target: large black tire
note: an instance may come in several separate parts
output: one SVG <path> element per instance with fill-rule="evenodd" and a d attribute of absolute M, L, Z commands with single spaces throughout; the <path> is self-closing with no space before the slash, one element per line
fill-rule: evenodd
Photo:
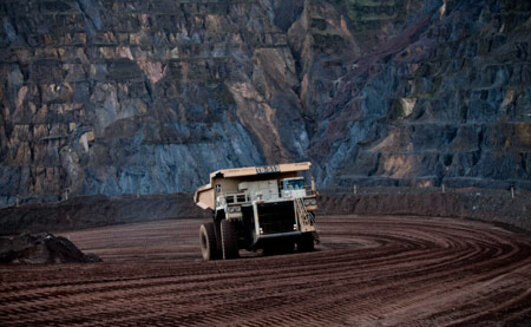
<path fill-rule="evenodd" d="M 230 259 L 239 257 L 238 236 L 238 232 L 236 227 L 234 223 L 228 220 L 222 220 L 220 223 L 221 236 L 222 246 L 222 251 L 223 259 Z"/>
<path fill-rule="evenodd" d="M 199 231 L 199 236 L 202 255 L 204 260 L 214 260 L 219 258 L 219 253 L 217 244 L 216 240 L 215 229 L 214 225 L 211 221 L 210 223 L 202 224 Z"/>
<path fill-rule="evenodd" d="M 297 248 L 298 252 L 309 252 L 314 250 L 314 238 L 312 234 L 313 233 L 306 233 L 302 234 L 297 243 Z"/>

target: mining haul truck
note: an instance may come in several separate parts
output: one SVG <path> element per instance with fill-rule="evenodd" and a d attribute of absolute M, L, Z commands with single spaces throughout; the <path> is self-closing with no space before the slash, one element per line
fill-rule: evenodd
<path fill-rule="evenodd" d="M 240 249 L 255 251 L 262 248 L 264 253 L 283 253 L 295 251 L 295 244 L 299 252 L 312 251 L 317 238 L 314 213 L 317 208 L 315 185 L 312 178 L 311 187 L 306 187 L 302 172 L 310 170 L 311 162 L 219 170 L 210 174 L 210 183 L 199 188 L 194 195 L 194 201 L 200 208 L 213 211 L 213 221 L 202 225 L 199 232 L 202 255 L 205 260 L 238 258 Z"/>

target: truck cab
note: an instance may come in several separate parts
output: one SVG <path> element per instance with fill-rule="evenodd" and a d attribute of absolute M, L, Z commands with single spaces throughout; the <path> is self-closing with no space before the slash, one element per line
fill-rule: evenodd
<path fill-rule="evenodd" d="M 280 181 L 280 190 L 282 197 L 287 198 L 301 198 L 306 196 L 306 192 L 305 188 L 304 179 L 303 177 L 296 177 L 292 178 L 285 178 Z"/>
<path fill-rule="evenodd" d="M 216 171 L 210 175 L 210 183 L 198 189 L 194 196 L 195 203 L 202 208 L 213 211 L 213 222 L 201 226 L 200 235 L 203 257 L 207 260 L 219 258 L 227 259 L 237 257 L 240 249 L 254 250 L 261 249 L 268 253 L 273 249 L 290 252 L 296 244 L 298 252 L 312 250 L 316 236 L 315 217 L 314 213 L 317 209 L 316 192 L 313 181 L 311 187 L 307 186 L 301 173 L 308 170 L 312 164 L 308 163 L 284 164 L 260 167 L 249 167 Z"/>

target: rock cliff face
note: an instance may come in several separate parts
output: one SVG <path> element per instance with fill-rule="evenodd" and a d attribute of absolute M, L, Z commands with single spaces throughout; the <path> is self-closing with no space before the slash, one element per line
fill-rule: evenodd
<path fill-rule="evenodd" d="M 0 201 L 3 206 L 26 200 L 60 200 L 67 196 L 101 194 L 109 196 L 191 191 L 206 181 L 209 172 L 221 168 L 311 159 L 320 187 L 363 185 L 433 185 L 531 188 L 531 129 L 530 2 L 515 0 L 469 1 L 447 0 L 295 0 L 201 1 L 159 0 L 126 1 L 110 0 L 7 0 L 1 2 L 0 55 Z"/>

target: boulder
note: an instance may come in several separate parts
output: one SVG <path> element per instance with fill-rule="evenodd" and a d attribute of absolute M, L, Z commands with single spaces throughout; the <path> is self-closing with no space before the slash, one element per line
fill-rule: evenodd
<path fill-rule="evenodd" d="M 11 237 L 0 238 L 0 263 L 9 264 L 34 264 L 57 263 L 75 263 L 79 262 L 83 263 L 96 262 L 102 261 L 99 257 L 93 254 L 85 254 L 74 245 L 71 241 L 64 237 L 58 236 L 48 233 L 43 233 L 35 235 L 27 234 Z"/>

